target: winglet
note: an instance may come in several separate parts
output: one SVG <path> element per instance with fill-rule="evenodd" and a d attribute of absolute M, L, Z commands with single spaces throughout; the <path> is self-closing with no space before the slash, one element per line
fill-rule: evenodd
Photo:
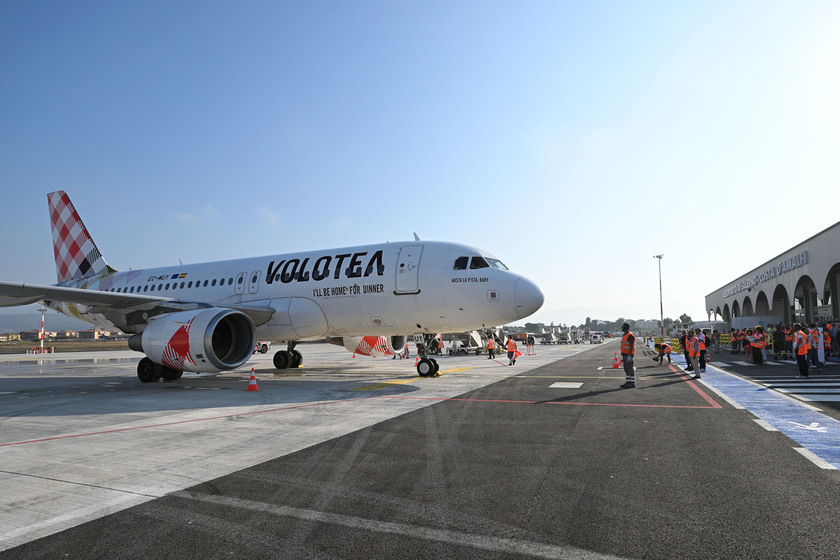
<path fill-rule="evenodd" d="M 57 277 L 59 283 L 78 279 L 96 274 L 104 271 L 115 272 L 107 263 L 102 256 L 87 230 L 69 198 L 63 190 L 47 194 L 52 231 Z"/>
<path fill-rule="evenodd" d="M 415 241 L 420 241 L 420 239 L 416 232 L 414 232 L 414 237 Z"/>

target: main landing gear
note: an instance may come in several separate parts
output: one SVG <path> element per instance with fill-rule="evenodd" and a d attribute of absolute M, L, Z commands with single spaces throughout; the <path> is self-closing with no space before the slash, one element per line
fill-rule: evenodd
<path fill-rule="evenodd" d="M 275 368 L 280 369 L 297 368 L 301 366 L 303 361 L 302 354 L 294 349 L 296 342 L 290 340 L 287 344 L 287 350 L 278 351 L 274 356 L 273 361 Z"/>
<path fill-rule="evenodd" d="M 162 379 L 165 381 L 175 381 L 181 378 L 183 371 L 176 370 L 156 363 L 151 360 L 146 356 L 139 361 L 137 369 L 137 374 L 140 381 L 144 383 L 157 382 Z"/>

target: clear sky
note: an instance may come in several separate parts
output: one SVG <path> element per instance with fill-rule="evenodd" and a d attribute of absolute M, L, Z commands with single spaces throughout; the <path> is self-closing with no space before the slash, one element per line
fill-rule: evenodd
<path fill-rule="evenodd" d="M 547 299 L 533 321 L 578 324 L 586 319 L 660 318 L 656 254 L 663 254 L 664 316 L 706 319 L 704 296 L 840 219 L 840 2 L 830 1 L 415 1 L 67 2 L 0 2 L 0 281 L 56 282 L 45 193 L 66 189 L 109 264 L 120 270 L 409 239 L 457 241 L 485 249 L 541 285 Z"/>

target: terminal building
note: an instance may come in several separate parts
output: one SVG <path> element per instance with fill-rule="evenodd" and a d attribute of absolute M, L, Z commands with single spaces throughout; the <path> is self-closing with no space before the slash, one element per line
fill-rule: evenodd
<path fill-rule="evenodd" d="M 797 322 L 802 323 L 823 322 L 840 317 L 840 294 L 837 287 L 840 282 L 840 222 L 795 246 L 769 261 L 706 296 L 705 302 L 709 320 L 721 320 L 736 328 L 782 322 L 786 323 Z"/>

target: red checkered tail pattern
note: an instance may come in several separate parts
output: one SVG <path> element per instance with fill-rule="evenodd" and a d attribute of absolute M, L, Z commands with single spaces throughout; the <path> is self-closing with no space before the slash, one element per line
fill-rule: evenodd
<path fill-rule="evenodd" d="M 47 194 L 52 231 L 58 283 L 79 279 L 90 276 L 106 271 L 113 271 L 102 256 L 75 209 L 67 194 L 63 190 Z"/>

